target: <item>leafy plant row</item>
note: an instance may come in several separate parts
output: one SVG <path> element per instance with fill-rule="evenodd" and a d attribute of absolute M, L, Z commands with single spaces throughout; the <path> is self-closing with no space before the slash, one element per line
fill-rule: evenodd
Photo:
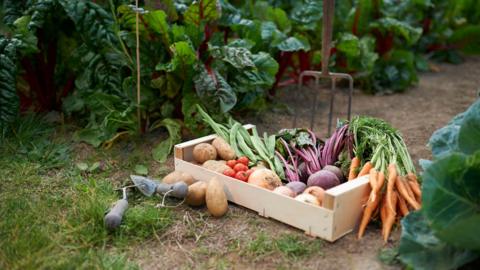
<path fill-rule="evenodd" d="M 136 14 L 129 1 L 121 0 L 85 1 L 61 0 L 4 0 L 1 12 L 3 19 L 0 30 L 4 35 L 0 37 L 1 76 L 0 93 L 0 125 L 5 125 L 14 118 L 18 111 L 32 109 L 39 111 L 62 110 L 68 115 L 75 116 L 82 128 L 75 136 L 95 146 L 103 145 L 108 146 L 121 137 L 166 128 L 171 136 L 155 148 L 154 157 L 162 162 L 174 144 L 180 140 L 180 132 L 184 126 L 192 132 L 201 133 L 203 129 L 196 108 L 197 104 L 204 106 L 217 119 L 232 110 L 253 110 L 265 107 L 268 94 L 274 94 L 276 87 L 296 81 L 299 72 L 309 69 L 319 69 L 320 59 L 322 2 L 318 0 L 289 1 L 285 0 L 269 1 L 186 0 L 140 1 L 143 12 L 139 16 L 141 79 L 141 101 L 137 106 L 136 88 L 136 36 Z M 336 4 L 334 46 L 330 65 L 332 70 L 351 73 L 363 88 L 374 92 L 403 90 L 417 80 L 417 70 L 427 70 L 426 56 L 454 62 L 459 59 L 456 50 L 461 48 L 468 52 L 479 52 L 478 43 L 470 42 L 480 35 L 478 1 L 393 1 L 363 0 L 354 1 L 338 0 Z M 135 114 L 140 109 L 140 118 Z"/>

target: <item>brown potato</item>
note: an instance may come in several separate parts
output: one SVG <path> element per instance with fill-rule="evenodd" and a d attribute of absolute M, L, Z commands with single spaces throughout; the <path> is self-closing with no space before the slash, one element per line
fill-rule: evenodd
<path fill-rule="evenodd" d="M 216 150 L 219 157 L 224 160 L 231 160 L 236 158 L 236 156 L 235 152 L 231 146 L 222 138 L 221 137 L 217 137 L 217 138 L 213 140 L 212 145 Z"/>
<path fill-rule="evenodd" d="M 198 181 L 188 187 L 188 193 L 185 201 L 188 205 L 195 206 L 200 206 L 204 204 L 205 204 L 205 200 L 207 187 L 207 183 L 203 181 Z"/>
<path fill-rule="evenodd" d="M 206 168 L 213 171 L 217 172 L 221 174 L 227 169 L 231 168 L 227 166 L 225 161 L 224 161 L 209 160 L 204 163 L 203 163 L 202 167 Z"/>
<path fill-rule="evenodd" d="M 162 182 L 168 184 L 173 184 L 177 182 L 183 181 L 184 182 L 189 186 L 196 182 L 196 180 L 189 174 L 184 172 L 178 171 L 174 171 L 166 175 L 162 180 Z"/>
<path fill-rule="evenodd" d="M 224 215 L 228 210 L 228 203 L 226 195 L 224 190 L 223 183 L 216 178 L 212 178 L 209 182 L 207 187 L 206 194 L 205 198 L 208 211 L 215 217 L 220 217 Z"/>
<path fill-rule="evenodd" d="M 203 164 L 205 161 L 210 160 L 215 160 L 217 157 L 217 152 L 215 148 L 210 144 L 206 143 L 201 143 L 194 146 L 193 151 L 193 156 L 194 160 L 198 162 Z"/>

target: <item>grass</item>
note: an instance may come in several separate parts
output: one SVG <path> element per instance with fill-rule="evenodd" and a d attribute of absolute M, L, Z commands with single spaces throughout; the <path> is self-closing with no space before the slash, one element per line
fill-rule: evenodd
<path fill-rule="evenodd" d="M 0 188 L 0 269 L 138 269 L 136 265 L 127 259 L 126 254 L 132 242 L 139 241 L 164 232 L 173 222 L 173 215 L 170 209 L 159 209 L 155 207 L 156 200 L 133 195 L 129 197 L 129 208 L 119 229 L 113 233 L 106 231 L 103 224 L 103 217 L 111 204 L 120 198 L 120 193 L 114 190 L 112 184 L 105 176 L 109 172 L 103 171 L 98 173 L 94 170 L 86 173 L 71 163 L 69 142 L 65 140 L 58 140 L 54 129 L 40 117 L 28 116 L 21 119 L 6 130 L 2 130 L 0 140 L 0 173 L 2 181 Z"/>
<path fill-rule="evenodd" d="M 299 237 L 298 235 L 288 234 L 284 234 L 276 238 L 270 236 L 263 232 L 260 232 L 255 239 L 249 243 L 244 250 L 244 253 L 257 260 L 275 253 L 280 253 L 284 256 L 290 259 L 298 259 L 304 257 L 308 257 L 314 254 L 321 254 L 321 249 L 323 245 L 323 241 L 316 239 L 312 239 L 305 237 Z"/>

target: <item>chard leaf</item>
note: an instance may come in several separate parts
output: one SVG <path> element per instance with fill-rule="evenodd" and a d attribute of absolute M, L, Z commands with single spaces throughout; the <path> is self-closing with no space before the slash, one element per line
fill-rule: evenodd
<path fill-rule="evenodd" d="M 288 37 L 288 38 L 284 40 L 277 45 L 276 46 L 280 51 L 284 51 L 291 52 L 303 50 L 304 51 L 309 51 L 310 49 L 310 45 L 307 39 L 300 37 Z"/>
<path fill-rule="evenodd" d="M 184 19 L 186 23 L 195 25 L 200 26 L 202 22 L 211 22 L 216 20 L 221 17 L 221 9 L 220 5 L 217 0 L 200 0 L 192 3 L 184 13 Z"/>
<path fill-rule="evenodd" d="M 408 45 L 412 45 L 417 42 L 420 37 L 422 33 L 422 29 L 418 27 L 413 27 L 407 23 L 390 17 L 386 17 L 378 20 L 370 24 L 370 28 L 378 29 L 382 32 L 393 32 L 398 35 L 404 38 Z"/>
<path fill-rule="evenodd" d="M 341 51 L 342 52 L 348 57 L 355 57 L 360 55 L 360 43 L 359 39 L 355 35 L 348 33 L 343 33 L 339 39 L 336 46 L 337 50 Z"/>
<path fill-rule="evenodd" d="M 480 234 L 478 234 L 478 224 L 480 224 L 480 150 L 470 156 L 466 156 L 460 153 L 452 153 L 437 160 L 427 168 L 422 177 L 423 181 L 422 193 L 423 210 L 426 216 L 431 222 L 432 227 L 440 239 L 452 245 L 470 249 L 480 251 Z"/>
<path fill-rule="evenodd" d="M 428 221 L 421 212 L 416 211 L 409 214 L 401 221 L 402 225 L 402 233 L 399 248 L 399 258 L 402 262 L 415 269 L 420 270 L 436 269 L 441 270 L 454 269 L 459 267 L 470 261 L 474 260 L 478 255 L 471 251 L 455 247 L 440 240 L 433 232 Z"/>
<path fill-rule="evenodd" d="M 259 76 L 265 86 L 271 86 L 275 81 L 275 76 L 279 68 L 279 65 L 271 55 L 267 53 L 263 52 L 260 52 L 257 54 L 252 55 L 253 61 Z"/>
<path fill-rule="evenodd" d="M 316 26 L 321 20 L 323 14 L 322 1 L 316 0 L 304 0 L 302 1 L 295 1 L 295 5 L 290 15 L 292 20 L 299 26 L 308 30 L 315 30 Z"/>
<path fill-rule="evenodd" d="M 144 15 L 144 19 L 150 28 L 157 33 L 159 33 L 162 37 L 165 45 L 168 46 L 170 43 L 169 31 L 169 27 L 167 21 L 167 17 L 166 13 L 162 10 L 156 10 L 148 12 Z"/>
<path fill-rule="evenodd" d="M 283 9 L 271 7 L 269 6 L 266 11 L 265 15 L 267 20 L 272 21 L 275 23 L 278 28 L 279 29 L 283 32 L 288 33 L 291 29 L 292 26 L 287 14 Z"/>
<path fill-rule="evenodd" d="M 196 73 L 193 78 L 194 85 L 198 95 L 205 103 L 213 103 L 214 106 L 218 104 L 220 108 L 223 113 L 227 112 L 232 109 L 235 105 L 237 101 L 237 96 L 232 88 L 221 75 L 217 70 L 213 71 L 211 75 L 207 72 L 206 68 L 202 65 L 196 65 L 195 68 Z"/>
<path fill-rule="evenodd" d="M 248 67 L 256 67 L 252 59 L 252 54 L 248 49 L 239 47 L 221 46 L 223 47 L 214 46 L 210 46 L 209 50 L 213 58 L 219 59 L 230 64 L 235 68 L 240 69 Z"/>

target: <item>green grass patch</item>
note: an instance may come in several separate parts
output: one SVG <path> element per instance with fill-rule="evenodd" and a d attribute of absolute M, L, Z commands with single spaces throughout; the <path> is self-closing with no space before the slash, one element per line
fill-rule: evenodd
<path fill-rule="evenodd" d="M 111 205 L 121 197 L 121 192 L 115 190 L 106 177 L 109 173 L 104 170 L 93 169 L 85 172 L 70 162 L 70 146 L 66 140 L 57 138 L 56 130 L 38 116 L 27 116 L 20 119 L 10 126 L 0 132 L 0 173 L 2 181 L 0 188 L 0 269 L 137 269 L 136 265 L 127 259 L 126 255 L 132 243 L 151 238 L 154 234 L 161 235 L 173 222 L 173 215 L 170 209 L 161 209 L 154 207 L 159 198 L 149 198 L 133 193 L 129 197 L 129 208 L 119 229 L 114 232 L 108 232 L 105 228 L 103 222 L 104 215 Z"/>
<path fill-rule="evenodd" d="M 279 237 L 275 238 L 268 235 L 264 232 L 260 232 L 255 239 L 247 244 L 242 254 L 258 259 L 275 253 L 280 253 L 288 258 L 295 259 L 303 257 L 308 257 L 314 254 L 321 254 L 321 249 L 323 245 L 323 241 L 316 239 L 299 236 L 295 234 L 284 234 Z"/>

